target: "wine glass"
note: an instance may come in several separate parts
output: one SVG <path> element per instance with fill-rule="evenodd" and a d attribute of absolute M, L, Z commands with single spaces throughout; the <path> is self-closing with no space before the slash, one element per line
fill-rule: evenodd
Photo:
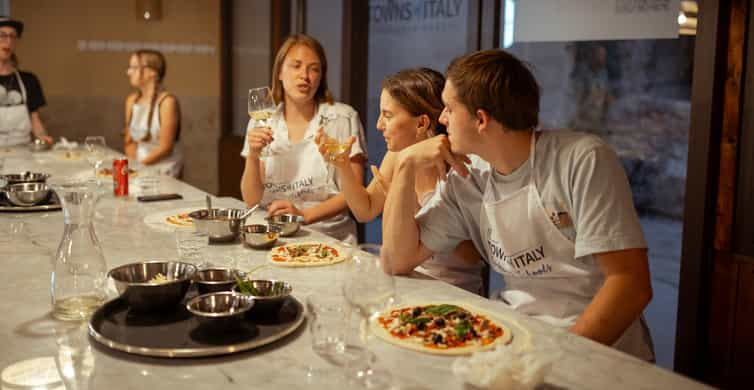
<path fill-rule="evenodd" d="M 320 126 L 324 128 L 325 138 L 323 144 L 327 152 L 326 159 L 329 161 L 335 161 L 343 155 L 348 150 L 348 143 L 351 133 L 350 128 L 351 124 L 349 118 L 341 115 L 333 115 L 331 116 L 324 116 L 320 117 Z"/>
<path fill-rule="evenodd" d="M 272 128 L 272 118 L 276 108 L 270 89 L 267 86 L 250 89 L 249 91 L 248 100 L 248 111 L 249 115 L 252 120 L 252 128 Z M 261 154 L 263 156 L 268 156 L 272 155 L 269 144 L 262 149 Z"/>
<path fill-rule="evenodd" d="M 94 170 L 94 173 L 97 185 L 101 184 L 98 178 L 98 173 L 105 159 L 106 147 L 105 136 L 87 136 L 84 141 L 87 152 L 87 160 Z"/>
<path fill-rule="evenodd" d="M 343 292 L 347 303 L 361 318 L 361 334 L 368 354 L 369 349 L 368 340 L 369 318 L 392 304 L 395 298 L 395 284 L 390 263 L 381 251 L 381 246 L 372 244 L 361 244 L 353 255 L 351 260 L 347 266 L 347 275 L 343 285 Z M 356 361 L 362 365 L 349 365 L 347 374 L 353 383 L 365 388 L 388 388 L 392 382 L 392 378 L 389 372 L 374 368 L 372 359 Z"/>

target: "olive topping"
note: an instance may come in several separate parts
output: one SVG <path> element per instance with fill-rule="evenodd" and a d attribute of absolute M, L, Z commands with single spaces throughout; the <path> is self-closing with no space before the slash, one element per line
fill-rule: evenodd
<path fill-rule="evenodd" d="M 458 314 L 457 318 L 462 320 L 466 318 L 466 313 L 464 312 L 462 312 Z"/>
<path fill-rule="evenodd" d="M 438 334 L 433 334 L 432 337 L 432 342 L 436 344 L 439 344 L 443 342 L 443 338 L 442 335 Z"/>
<path fill-rule="evenodd" d="M 418 307 L 417 307 L 413 309 L 412 314 L 413 317 L 417 317 L 422 314 L 422 309 Z"/>
<path fill-rule="evenodd" d="M 417 327 L 418 330 L 424 330 L 426 327 L 426 323 L 424 322 L 418 322 Z"/>
<path fill-rule="evenodd" d="M 440 318 L 439 318 L 434 321 L 434 322 L 437 327 L 443 327 L 445 326 L 445 322 L 444 319 Z"/>

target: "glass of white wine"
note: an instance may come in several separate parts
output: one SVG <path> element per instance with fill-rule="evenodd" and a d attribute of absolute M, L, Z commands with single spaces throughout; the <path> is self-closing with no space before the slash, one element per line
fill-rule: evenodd
<path fill-rule="evenodd" d="M 323 127 L 325 135 L 324 145 L 327 152 L 326 160 L 335 161 L 348 151 L 348 143 L 351 133 L 351 123 L 349 118 L 341 115 L 334 115 L 330 116 L 321 116 L 319 125 Z"/>
<path fill-rule="evenodd" d="M 272 128 L 272 118 L 276 108 L 275 105 L 270 88 L 265 86 L 251 89 L 249 90 L 248 101 L 248 111 L 249 115 L 252 120 L 252 128 Z M 273 154 L 269 144 L 262 149 L 261 154 L 263 156 L 269 156 Z"/>

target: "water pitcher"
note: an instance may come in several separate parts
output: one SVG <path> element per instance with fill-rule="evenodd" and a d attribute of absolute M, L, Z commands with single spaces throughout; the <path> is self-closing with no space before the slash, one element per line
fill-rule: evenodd
<path fill-rule="evenodd" d="M 94 229 L 93 220 L 95 207 L 100 193 L 95 183 L 84 181 L 63 180 L 56 183 L 50 183 L 61 202 L 64 214 L 64 229 L 62 239 L 54 256 L 51 277 L 52 313 L 55 318 L 63 320 L 86 320 L 106 299 L 105 287 L 107 267 L 102 250 Z"/>

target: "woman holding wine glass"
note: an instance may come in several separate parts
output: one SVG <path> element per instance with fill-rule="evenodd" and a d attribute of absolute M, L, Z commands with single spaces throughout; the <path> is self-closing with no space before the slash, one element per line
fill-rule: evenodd
<path fill-rule="evenodd" d="M 437 134 L 445 134 L 445 128 L 437 121 L 444 107 L 441 97 L 445 79 L 439 72 L 426 68 L 405 69 L 383 79 L 380 100 L 380 113 L 376 127 L 382 133 L 386 141 L 388 150 L 379 168 L 371 166 L 374 178 L 366 188 L 363 187 L 361 177 L 355 176 L 342 158 L 327 158 L 333 156 L 328 150 L 331 133 L 323 132 L 318 133 L 316 140 L 320 146 L 320 153 L 336 167 L 337 177 L 347 203 L 359 223 L 371 221 L 382 213 L 383 208 L 398 153 L 414 144 Z M 419 270 L 436 278 L 478 294 L 481 292 L 482 284 L 480 256 L 470 241 L 463 241 L 452 254 L 437 254 L 423 263 Z M 415 183 L 416 203 L 416 211 L 433 195 L 436 184 L 441 177 L 439 172 L 433 169 L 424 171 L 416 175 Z M 351 139 L 346 146 L 346 151 L 350 143 L 355 140 Z"/>
<path fill-rule="evenodd" d="M 288 38 L 277 53 L 273 67 L 271 97 L 276 103 L 258 103 L 260 93 L 250 91 L 249 111 L 252 117 L 249 123 L 244 148 L 241 154 L 246 160 L 241 186 L 244 201 L 250 206 L 260 203 L 266 207 L 269 215 L 284 214 L 299 215 L 310 228 L 332 236 L 340 240 L 356 242 L 356 224 L 349 215 L 346 203 L 340 192 L 339 184 L 328 172 L 328 165 L 319 155 L 314 139 L 316 132 L 330 117 L 346 117 L 348 122 L 348 136 L 354 137 L 355 141 L 345 163 L 358 180 L 362 179 L 365 156 L 363 129 L 356 111 L 348 105 L 334 102 L 327 85 L 327 61 L 321 44 L 313 38 L 305 35 L 295 35 Z"/>
<path fill-rule="evenodd" d="M 183 157 L 179 141 L 180 129 L 180 110 L 177 98 L 164 89 L 163 82 L 166 71 L 165 57 L 159 52 L 152 50 L 139 50 L 131 55 L 127 72 L 130 84 L 136 90 L 126 98 L 125 121 L 125 154 L 130 159 L 135 159 L 139 164 L 151 167 L 158 173 L 179 177 L 183 166 Z"/>

